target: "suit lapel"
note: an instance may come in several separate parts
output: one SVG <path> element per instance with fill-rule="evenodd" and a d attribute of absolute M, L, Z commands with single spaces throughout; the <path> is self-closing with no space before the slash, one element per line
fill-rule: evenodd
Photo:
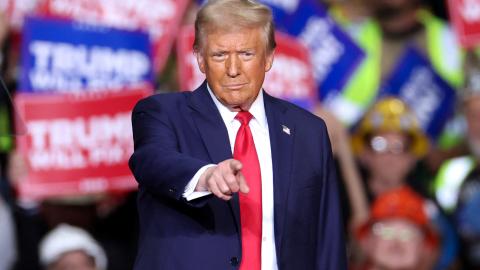
<path fill-rule="evenodd" d="M 284 228 L 287 205 L 288 193 L 291 180 L 292 152 L 293 141 L 295 134 L 295 123 L 288 118 L 287 112 L 287 108 L 277 100 L 264 92 L 264 96 L 265 108 L 269 129 L 272 158 L 274 197 L 274 224 L 276 248 L 278 255 L 280 250 Z"/>
<path fill-rule="evenodd" d="M 217 164 L 222 161 L 232 158 L 232 154 L 229 139 L 228 132 L 219 112 L 208 91 L 206 81 L 201 86 L 192 93 L 189 100 L 189 106 L 193 109 L 192 113 L 192 117 L 198 129 L 204 144 L 213 163 Z M 233 198 L 228 203 L 232 211 L 237 227 L 237 229 L 240 233 L 240 211 L 238 194 L 234 194 Z"/>
<path fill-rule="evenodd" d="M 228 137 L 228 132 L 219 112 L 214 103 L 207 89 L 206 82 L 195 91 L 194 91 L 190 97 L 189 102 L 190 107 L 194 110 L 192 113 L 192 117 L 198 129 L 212 162 L 217 163 L 227 159 L 232 158 L 232 155 Z"/>

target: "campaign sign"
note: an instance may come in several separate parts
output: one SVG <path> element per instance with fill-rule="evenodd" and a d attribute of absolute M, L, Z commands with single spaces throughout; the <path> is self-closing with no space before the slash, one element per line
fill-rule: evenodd
<path fill-rule="evenodd" d="M 73 19 L 79 21 L 98 24 L 123 29 L 135 30 L 140 29 L 148 32 L 150 36 L 154 61 L 154 68 L 155 72 L 160 72 L 164 67 L 180 25 L 184 13 L 189 3 L 189 0 L 84 0 L 43 0 L 42 5 L 38 8 L 40 12 L 47 15 Z"/>
<path fill-rule="evenodd" d="M 0 0 L 0 13 L 5 16 L 11 28 L 16 31 L 20 31 L 23 25 L 23 22 L 26 15 L 30 15 L 32 13 L 36 10 L 38 3 L 42 0 Z"/>
<path fill-rule="evenodd" d="M 277 46 L 275 50 L 275 55 L 272 68 L 266 75 L 264 86 L 265 90 L 273 96 L 287 100 L 307 109 L 311 109 L 317 99 L 316 85 L 313 74 L 313 68 L 310 61 L 310 55 L 307 47 L 292 36 L 280 32 L 276 32 L 276 38 Z"/>
<path fill-rule="evenodd" d="M 290 16 L 287 29 L 288 33 L 294 35 L 306 45 L 310 51 L 314 74 L 314 77 L 318 86 L 320 100 L 327 102 L 330 98 L 339 94 L 342 90 L 356 68 L 361 62 L 365 56 L 364 52 L 340 27 L 328 14 L 325 8 L 320 4 L 313 0 L 303 0 L 296 11 Z"/>
<path fill-rule="evenodd" d="M 391 75 L 383 84 L 379 94 L 381 96 L 386 96 L 391 95 L 398 96 L 405 101 L 416 115 L 421 127 L 429 137 L 435 140 L 440 135 L 445 124 L 454 111 L 456 95 L 454 89 L 436 73 L 431 64 L 424 56 L 413 47 L 408 47 L 406 51 Z"/>
<path fill-rule="evenodd" d="M 64 196 L 116 191 L 122 191 L 134 189 L 137 185 L 131 174 L 127 164 L 129 158 L 133 152 L 133 145 L 131 121 L 131 111 L 138 100 L 148 95 L 152 92 L 144 88 L 131 91 L 93 93 L 82 95 L 60 94 L 49 95 L 31 94 L 20 94 L 16 96 L 15 101 L 20 115 L 25 122 L 27 129 L 27 135 L 18 137 L 17 141 L 19 153 L 26 158 L 28 169 L 28 174 L 18 181 L 18 190 L 20 198 L 39 199 L 55 196 Z"/>
<path fill-rule="evenodd" d="M 23 31 L 22 52 L 22 70 L 19 91 L 26 92 L 70 92 L 82 90 L 100 90 L 133 86 L 140 84 L 153 84 L 153 76 L 149 40 L 148 35 L 140 31 L 127 31 L 57 19 L 37 18 L 32 17 L 26 19 Z"/>
<path fill-rule="evenodd" d="M 276 29 L 284 31 L 288 26 L 289 21 L 288 20 L 291 14 L 295 13 L 301 4 L 302 5 L 303 0 L 261 0 L 258 1 L 270 7 L 272 11 L 274 19 Z"/>
<path fill-rule="evenodd" d="M 316 86 L 313 77 L 312 67 L 310 63 L 308 49 L 293 37 L 276 31 L 276 38 L 277 46 L 275 53 L 274 61 L 271 70 L 267 72 L 263 87 L 270 94 L 276 97 L 288 100 L 296 104 L 305 108 L 310 108 L 317 98 L 316 93 Z M 194 38 L 194 34 L 193 27 L 184 27 L 180 33 L 177 45 L 180 89 L 185 90 L 194 90 L 205 80 L 205 76 L 199 71 L 197 62 L 193 53 L 192 46 Z"/>
<path fill-rule="evenodd" d="M 193 46 L 195 35 L 194 31 L 194 27 L 190 25 L 182 27 L 178 34 L 178 38 L 176 43 L 177 47 L 178 71 L 178 79 L 180 90 L 185 91 L 190 91 L 194 90 L 201 85 L 201 84 L 205 79 L 205 75 L 199 70 L 196 58 L 193 51 Z"/>
<path fill-rule="evenodd" d="M 460 42 L 463 46 L 467 48 L 471 48 L 479 45 L 480 41 L 480 0 L 448 0 L 448 5 L 450 17 L 457 34 Z"/>

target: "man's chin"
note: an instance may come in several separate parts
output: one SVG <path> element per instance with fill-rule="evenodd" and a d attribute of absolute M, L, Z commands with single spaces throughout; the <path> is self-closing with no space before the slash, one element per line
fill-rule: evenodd
<path fill-rule="evenodd" d="M 230 109 L 230 111 L 235 111 L 248 110 L 249 108 L 249 106 L 247 106 L 246 102 L 242 102 L 238 100 L 230 99 L 226 99 L 221 101 L 221 103 Z"/>
<path fill-rule="evenodd" d="M 249 110 L 250 107 L 253 101 L 251 101 L 248 99 L 243 98 L 239 97 L 229 97 L 222 100 L 222 103 L 230 109 L 230 110 L 235 111 L 245 110 Z"/>

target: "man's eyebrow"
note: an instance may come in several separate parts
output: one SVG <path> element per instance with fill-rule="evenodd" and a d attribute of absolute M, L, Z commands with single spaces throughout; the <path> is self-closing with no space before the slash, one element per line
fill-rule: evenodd
<path fill-rule="evenodd" d="M 224 53 L 228 52 L 227 50 L 218 48 L 219 49 L 212 49 L 208 52 L 213 53 Z"/>
<path fill-rule="evenodd" d="M 244 49 L 240 49 L 235 52 L 253 52 L 256 50 L 253 48 L 242 48 Z"/>

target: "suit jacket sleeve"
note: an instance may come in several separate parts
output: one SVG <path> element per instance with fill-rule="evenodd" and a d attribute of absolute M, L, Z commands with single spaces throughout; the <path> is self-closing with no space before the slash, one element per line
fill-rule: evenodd
<path fill-rule="evenodd" d="M 209 162 L 192 157 L 180 151 L 176 132 L 179 132 L 174 126 L 169 116 L 169 111 L 164 103 L 159 102 L 153 98 L 148 98 L 139 102 L 135 107 L 132 114 L 132 123 L 134 142 L 134 152 L 129 161 L 129 165 L 136 179 L 141 187 L 145 188 L 156 196 L 164 196 L 179 200 L 183 200 L 182 195 L 186 186 L 191 179 L 200 168 L 210 163 Z"/>
<path fill-rule="evenodd" d="M 317 246 L 318 254 L 319 254 L 316 267 L 315 269 L 347 270 L 346 257 L 346 253 L 344 237 L 344 227 L 342 221 L 342 211 L 339 198 L 338 185 L 336 174 L 336 168 L 334 164 L 329 138 L 324 124 L 324 134 L 322 134 L 323 141 L 322 145 L 324 149 L 322 162 L 323 174 L 323 188 L 321 189 L 320 204 L 320 213 L 318 223 L 318 239 L 320 240 Z"/>

